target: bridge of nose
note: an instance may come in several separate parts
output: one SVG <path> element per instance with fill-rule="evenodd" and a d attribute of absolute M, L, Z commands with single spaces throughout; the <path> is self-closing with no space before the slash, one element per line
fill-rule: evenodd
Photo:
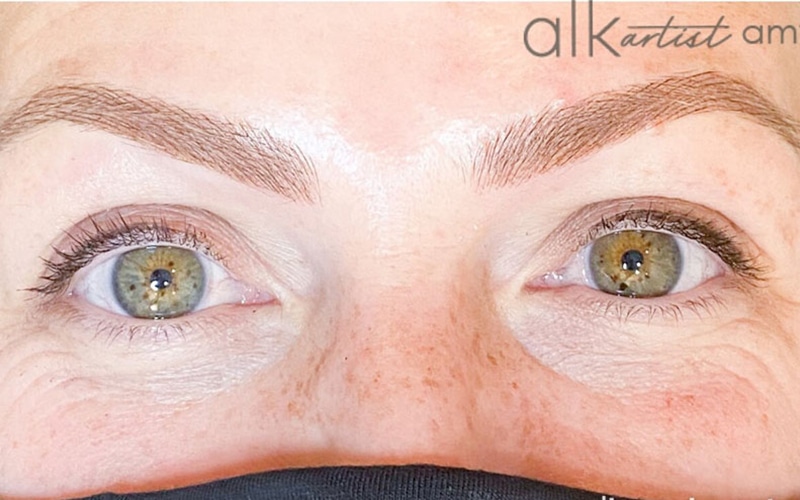
<path fill-rule="evenodd" d="M 292 420 L 294 436 L 281 441 L 306 456 L 323 456 L 325 464 L 380 464 L 429 463 L 522 474 L 531 460 L 537 464 L 549 460 L 549 440 L 558 430 L 553 402 L 565 385 L 555 383 L 556 375 L 527 354 L 497 310 L 501 305 L 490 283 L 489 266 L 483 256 L 479 219 L 470 220 L 468 213 L 423 217 L 432 210 L 424 204 L 399 205 L 399 196 L 386 211 L 379 211 L 380 221 L 368 221 L 359 229 L 331 234 L 325 254 L 331 261 L 308 323 L 289 359 L 279 369 L 280 384 L 267 377 L 262 385 L 286 389 L 276 398 L 289 411 L 278 411 L 267 397 L 261 406 L 279 426 L 286 426 L 284 418 Z M 269 449 L 273 434 L 263 434 L 265 449 Z M 328 198 L 326 207 L 332 209 L 340 200 Z M 353 209 L 353 217 L 360 220 L 364 212 Z"/>
<path fill-rule="evenodd" d="M 481 397 L 500 368 L 497 363 L 498 335 L 507 336 L 498 322 L 492 301 L 479 272 L 443 263 L 439 266 L 414 269 L 406 262 L 401 285 L 363 281 L 348 284 L 337 298 L 336 319 L 327 335 L 329 342 L 322 358 L 315 394 L 319 408 L 323 409 L 326 435 L 367 460 L 380 463 L 416 461 L 429 462 L 444 457 L 468 456 L 477 452 L 481 438 Z"/>

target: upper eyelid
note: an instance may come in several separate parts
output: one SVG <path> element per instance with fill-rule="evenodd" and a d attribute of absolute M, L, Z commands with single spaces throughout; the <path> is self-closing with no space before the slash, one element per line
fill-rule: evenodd
<path fill-rule="evenodd" d="M 251 239 L 250 235 L 221 216 L 202 208 L 173 204 L 133 204 L 116 207 L 95 213 L 66 229 L 60 237 L 53 241 L 42 257 L 46 260 L 60 262 L 59 252 L 69 252 L 79 240 L 101 233 L 109 221 L 116 220 L 121 232 L 136 226 L 157 224 L 170 229 L 161 236 L 172 234 L 180 236 L 188 231 L 195 236 L 188 241 L 179 237 L 130 240 L 131 246 L 144 245 L 159 240 L 163 243 L 181 246 L 200 252 L 220 265 L 235 279 L 240 280 L 261 293 L 266 293 L 283 303 L 313 292 L 314 274 L 304 255 L 303 249 L 277 225 L 266 241 Z M 60 290 L 56 285 L 45 291 L 49 281 L 42 273 L 28 287 L 21 290 L 34 293 L 42 307 L 61 298 L 69 279 L 63 279 Z M 77 265 L 60 276 L 71 279 L 81 266 Z M 123 246 L 119 244 L 113 248 L 104 248 L 113 250 Z"/>
<path fill-rule="evenodd" d="M 761 249 L 746 233 L 723 214 L 701 204 L 681 199 L 656 196 L 643 196 L 632 198 L 621 198 L 604 200 L 584 205 L 568 215 L 527 253 L 525 271 L 520 275 L 518 283 L 522 284 L 533 277 L 552 271 L 564 264 L 565 254 L 573 255 L 598 237 L 616 230 L 629 229 L 664 229 L 697 242 L 708 249 L 700 235 L 678 230 L 681 223 L 687 228 L 694 227 L 713 236 L 722 246 L 709 250 L 716 254 L 741 277 L 748 282 L 756 283 L 764 278 L 770 268 L 768 259 Z M 722 256 L 717 252 L 720 248 L 726 249 Z M 731 262 L 739 262 L 739 266 L 731 266 Z M 734 259 L 726 259 L 726 254 Z"/>
<path fill-rule="evenodd" d="M 57 254 L 61 257 L 59 261 L 46 260 L 46 271 L 39 277 L 43 284 L 28 290 L 47 295 L 57 295 L 64 292 L 67 288 L 71 279 L 79 272 L 91 265 L 95 265 L 98 259 L 110 254 L 115 254 L 139 246 L 163 244 L 174 244 L 174 242 L 166 239 L 142 239 L 138 241 L 130 241 L 123 244 L 106 247 L 89 254 L 81 255 L 81 249 L 75 248 L 68 252 L 58 250 Z M 202 251 L 202 246 L 181 244 L 174 245 L 197 251 Z M 212 257 L 211 253 L 203 252 Z"/>
<path fill-rule="evenodd" d="M 116 210 L 105 213 L 102 219 L 98 216 L 89 216 L 84 221 L 65 232 L 63 237 L 53 245 L 53 255 L 45 260 L 45 269 L 39 277 L 39 284 L 25 290 L 47 296 L 55 296 L 64 292 L 75 274 L 93 263 L 97 257 L 127 247 L 141 246 L 149 244 L 171 244 L 199 251 L 225 265 L 225 258 L 214 248 L 204 233 L 196 229 L 187 221 L 180 223 L 183 227 L 179 229 L 170 226 L 165 218 L 153 217 L 145 218 L 140 216 L 130 221 L 124 218 L 121 211 Z"/>
<path fill-rule="evenodd" d="M 604 218 L 587 233 L 587 244 L 602 235 L 617 231 L 633 229 L 650 230 L 661 230 L 682 236 L 703 246 L 723 260 L 739 274 L 752 279 L 758 279 L 765 270 L 739 247 L 743 246 L 736 239 L 734 235 L 729 235 L 724 229 L 715 227 L 711 222 L 689 212 L 666 212 L 664 208 L 656 209 L 652 206 L 647 208 L 630 209 L 608 219 Z"/>

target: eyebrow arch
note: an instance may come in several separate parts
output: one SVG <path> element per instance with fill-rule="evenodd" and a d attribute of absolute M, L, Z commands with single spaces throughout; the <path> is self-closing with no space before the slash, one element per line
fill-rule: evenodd
<path fill-rule="evenodd" d="M 63 121 L 104 131 L 138 143 L 182 161 L 205 166 L 247 185 L 267 190 L 296 202 L 314 203 L 319 197 L 316 171 L 310 161 L 294 144 L 277 138 L 244 122 L 233 122 L 201 112 L 191 111 L 155 98 L 137 96 L 129 92 L 98 85 L 64 85 L 46 88 L 36 93 L 23 105 L 0 118 L 0 149 L 18 136 L 36 127 L 57 121 Z"/>
<path fill-rule="evenodd" d="M 479 190 L 519 185 L 533 177 L 582 158 L 600 149 L 622 141 L 650 127 L 657 126 L 689 115 L 718 111 L 737 113 L 746 119 L 771 129 L 800 152 L 800 127 L 796 121 L 748 83 L 740 79 L 717 72 L 710 71 L 683 76 L 670 76 L 654 82 L 596 94 L 565 107 L 551 107 L 534 117 L 528 116 L 511 124 L 487 140 L 476 153 L 472 167 L 472 181 Z"/>

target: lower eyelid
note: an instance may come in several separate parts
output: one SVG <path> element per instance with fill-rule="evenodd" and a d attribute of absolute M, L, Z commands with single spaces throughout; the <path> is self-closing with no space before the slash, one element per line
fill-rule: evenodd
<path fill-rule="evenodd" d="M 219 340 L 227 344 L 234 336 L 245 342 L 255 338 L 254 331 L 268 344 L 289 342 L 296 336 L 285 330 L 288 326 L 283 324 L 279 305 L 276 301 L 255 305 L 227 304 L 202 310 L 192 314 L 159 320 L 134 318 L 117 314 L 94 305 L 74 296 L 47 305 L 41 316 L 47 318 L 47 322 L 41 329 L 55 331 L 59 336 L 68 335 L 83 343 L 90 349 L 97 344 L 104 356 L 108 349 L 117 346 L 126 354 L 135 353 L 139 349 L 148 354 L 163 345 L 164 356 L 171 358 L 182 356 L 181 351 L 172 349 L 185 343 L 206 351 L 215 349 Z M 193 348 L 188 354 L 193 357 L 199 352 Z M 247 325 L 258 324 L 258 329 Z"/>
<path fill-rule="evenodd" d="M 702 321 L 717 317 L 726 310 L 733 294 L 740 293 L 736 287 L 725 285 L 726 276 L 711 279 L 693 290 L 659 297 L 634 299 L 612 295 L 580 285 L 567 285 L 560 287 L 538 287 L 526 288 L 525 293 L 531 297 L 538 297 L 537 305 L 530 305 L 531 309 L 544 308 L 557 311 L 563 309 L 562 314 L 568 314 L 583 321 L 609 320 L 612 325 L 621 322 L 651 326 L 655 322 L 675 325 L 694 320 Z"/>

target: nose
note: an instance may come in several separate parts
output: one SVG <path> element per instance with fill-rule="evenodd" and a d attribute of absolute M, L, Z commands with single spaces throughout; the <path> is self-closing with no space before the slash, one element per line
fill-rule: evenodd
<path fill-rule="evenodd" d="M 455 262 L 444 266 L 441 262 L 410 269 L 406 266 L 396 279 L 374 280 L 353 278 L 345 284 L 338 306 L 337 322 L 330 333 L 332 341 L 326 353 L 319 378 L 318 405 L 324 411 L 325 433 L 335 448 L 345 450 L 353 461 L 367 463 L 401 463 L 420 462 L 466 466 L 481 447 L 479 400 L 484 380 L 492 371 L 491 336 L 498 330 L 485 284 L 473 265 Z"/>

